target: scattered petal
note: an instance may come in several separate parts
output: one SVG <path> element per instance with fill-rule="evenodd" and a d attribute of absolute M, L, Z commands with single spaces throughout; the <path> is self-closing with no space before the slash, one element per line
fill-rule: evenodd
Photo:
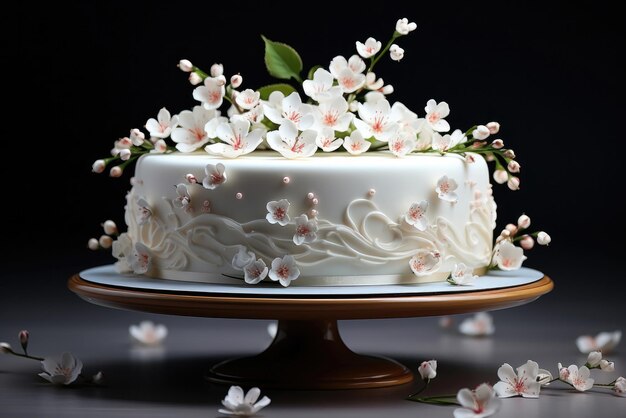
<path fill-rule="evenodd" d="M 491 315 L 485 312 L 478 312 L 473 317 L 467 318 L 459 325 L 459 331 L 463 334 L 468 336 L 479 337 L 491 335 L 495 333 L 495 327 L 493 323 L 493 319 Z"/>

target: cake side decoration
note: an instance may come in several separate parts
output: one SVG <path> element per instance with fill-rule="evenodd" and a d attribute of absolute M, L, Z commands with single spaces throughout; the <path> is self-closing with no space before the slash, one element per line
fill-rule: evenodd
<path fill-rule="evenodd" d="M 295 281 L 307 285 L 409 283 L 446 280 L 453 285 L 469 285 L 488 269 L 512 270 L 520 267 L 525 258 L 524 251 L 551 241 L 545 232 L 527 233 L 529 221 L 507 226 L 492 245 L 496 214 L 486 162 L 494 163 L 493 180 L 518 190 L 520 165 L 501 139 L 489 139 L 501 130 L 497 121 L 451 132 L 449 104 L 428 99 L 422 117 L 400 102 L 391 103 L 387 98 L 395 89 L 374 73 L 374 66 L 386 55 L 399 62 L 406 52 L 394 42 L 415 29 L 416 25 L 401 18 L 386 46 L 372 37 L 356 42 L 357 55 L 333 57 L 327 68 L 315 65 L 304 78 L 302 58 L 291 46 L 262 37 L 265 47 L 265 63 L 270 75 L 284 81 L 256 89 L 240 89 L 245 79 L 239 74 L 226 78 L 222 64 L 213 64 L 208 74 L 187 60 L 180 60 L 179 69 L 188 73 L 197 105 L 174 116 L 164 107 L 144 124 L 149 136 L 137 128 L 114 143 L 111 157 L 93 162 L 92 171 L 101 173 L 110 165 L 110 176 L 119 178 L 131 163 L 138 162 L 126 206 L 127 233 L 106 238 L 112 241 L 118 269 L 165 279 L 220 282 L 232 279 L 250 284 L 275 281 L 286 287 Z M 101 248 L 100 239 L 89 248 Z"/>

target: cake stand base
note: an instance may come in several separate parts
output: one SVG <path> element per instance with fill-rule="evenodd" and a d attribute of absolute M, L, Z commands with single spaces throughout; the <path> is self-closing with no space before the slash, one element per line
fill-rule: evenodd
<path fill-rule="evenodd" d="M 350 350 L 341 339 L 336 320 L 311 320 L 307 321 L 281 320 L 278 324 L 277 334 L 271 345 L 263 352 L 255 356 L 225 361 L 214 366 L 209 370 L 208 379 L 213 382 L 222 384 L 251 385 L 267 388 L 312 389 L 345 389 L 378 388 L 408 383 L 413 380 L 413 375 L 406 367 L 390 359 L 360 355 Z"/>

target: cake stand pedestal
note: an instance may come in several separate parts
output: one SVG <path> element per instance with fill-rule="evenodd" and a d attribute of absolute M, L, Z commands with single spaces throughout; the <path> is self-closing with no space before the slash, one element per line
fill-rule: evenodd
<path fill-rule="evenodd" d="M 529 276 L 518 285 L 474 290 L 470 287 L 448 291 L 437 291 L 442 284 L 410 286 L 379 287 L 382 293 L 366 293 L 353 286 L 350 293 L 335 293 L 335 289 L 321 288 L 309 293 L 294 289 L 287 293 L 279 293 L 285 289 L 255 290 L 237 285 L 214 285 L 135 278 L 115 274 L 111 265 L 85 271 L 71 277 L 68 283 L 69 289 L 88 302 L 112 308 L 167 314 L 206 317 L 265 319 L 279 319 L 278 331 L 274 340 L 266 350 L 256 356 L 225 361 L 212 367 L 207 378 L 215 383 L 259 386 L 263 388 L 312 389 L 343 389 L 376 388 L 409 383 L 413 378 L 411 371 L 401 364 L 390 359 L 356 354 L 345 345 L 340 336 L 337 325 L 338 319 L 363 319 L 413 317 L 455 314 L 509 308 L 533 301 L 553 288 L 553 281 L 539 272 L 528 269 L 522 269 Z"/>

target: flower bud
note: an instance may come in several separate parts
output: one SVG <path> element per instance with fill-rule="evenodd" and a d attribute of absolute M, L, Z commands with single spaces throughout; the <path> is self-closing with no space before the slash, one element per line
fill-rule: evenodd
<path fill-rule="evenodd" d="M 482 125 L 478 125 L 472 133 L 472 137 L 477 140 L 484 140 L 489 137 L 490 133 L 489 129 L 486 126 Z"/>
<path fill-rule="evenodd" d="M 504 238 L 509 238 L 511 236 L 511 232 L 507 229 L 505 229 L 501 231 L 500 236 Z"/>
<path fill-rule="evenodd" d="M 521 239 L 520 243 L 521 247 L 525 250 L 531 250 L 534 246 L 534 240 L 531 236 L 527 235 L 526 235 Z"/>
<path fill-rule="evenodd" d="M 158 139 L 154 144 L 154 150 L 152 150 L 156 153 L 163 153 L 167 150 L 167 146 L 166 142 L 162 139 Z"/>
<path fill-rule="evenodd" d="M 210 73 L 211 77 L 218 77 L 222 75 L 223 75 L 224 70 L 223 65 L 218 63 L 214 63 L 211 67 L 210 69 Z"/>
<path fill-rule="evenodd" d="M 507 182 L 507 187 L 508 185 L 509 189 L 514 191 L 519 190 L 520 182 L 519 178 L 517 177 L 511 176 Z"/>
<path fill-rule="evenodd" d="M 99 249 L 99 243 L 97 239 L 93 238 L 92 238 L 88 240 L 88 242 L 87 246 L 89 249 L 94 251 Z"/>
<path fill-rule="evenodd" d="M 199 84 L 203 81 L 201 77 L 196 73 L 195 72 L 191 72 L 189 76 L 189 80 L 190 84 L 194 85 L 198 85 Z"/>
<path fill-rule="evenodd" d="M 614 362 L 611 362 L 607 360 L 603 359 L 600 362 L 600 369 L 605 372 L 612 372 L 615 370 L 614 366 Z"/>
<path fill-rule="evenodd" d="M 394 88 L 393 85 L 389 84 L 388 84 L 379 89 L 379 90 L 382 94 L 387 95 L 391 94 L 394 92 Z"/>
<path fill-rule="evenodd" d="M 116 178 L 121 176 L 123 172 L 123 169 L 119 166 L 115 166 L 110 169 L 110 177 L 112 177 Z"/>
<path fill-rule="evenodd" d="M 104 160 L 100 159 L 94 162 L 92 166 L 92 171 L 95 173 L 102 173 L 104 170 L 106 166 L 106 164 Z"/>
<path fill-rule="evenodd" d="M 504 147 L 504 143 L 502 139 L 494 139 L 496 140 L 492 141 L 492 147 L 496 149 L 500 149 Z"/>
<path fill-rule="evenodd" d="M 516 156 L 514 151 L 511 149 L 509 149 L 504 152 L 505 157 L 512 159 L 515 159 Z"/>
<path fill-rule="evenodd" d="M 0 342 L 0 353 L 5 354 L 12 354 L 13 352 L 13 350 L 9 343 L 4 342 Z"/>
<path fill-rule="evenodd" d="M 29 333 L 27 330 L 23 330 L 18 333 L 18 338 L 23 349 L 25 353 L 27 350 L 29 339 Z"/>
<path fill-rule="evenodd" d="M 510 223 L 506 225 L 505 229 L 509 231 L 512 234 L 518 233 L 517 232 L 518 229 L 517 226 L 511 223 Z"/>
<path fill-rule="evenodd" d="M 102 249 L 107 249 L 111 248 L 112 244 L 113 244 L 113 240 L 110 236 L 106 235 L 102 235 L 99 239 L 98 243 Z"/>
<path fill-rule="evenodd" d="M 531 219 L 526 215 L 524 214 L 519 217 L 517 222 L 519 228 L 526 229 L 529 227 L 531 223 Z"/>
<path fill-rule="evenodd" d="M 626 394 L 626 380 L 625 378 L 620 376 L 616 380 L 614 384 L 613 390 L 615 391 L 617 395 L 621 396 L 625 396 L 623 395 Z"/>
<path fill-rule="evenodd" d="M 183 59 L 179 61 L 178 67 L 179 67 L 181 71 L 186 72 L 191 72 L 193 69 L 193 65 L 190 61 L 186 59 Z"/>
<path fill-rule="evenodd" d="M 351 102 L 350 102 L 349 106 L 349 110 L 352 112 L 356 112 L 358 109 L 358 104 L 359 104 L 356 100 Z"/>
<path fill-rule="evenodd" d="M 186 181 L 191 184 L 196 184 L 198 183 L 197 179 L 193 174 L 189 173 L 190 174 L 186 174 L 185 177 Z"/>
<path fill-rule="evenodd" d="M 569 373 L 570 375 L 568 368 L 564 367 L 563 367 L 561 363 L 558 363 L 559 374 L 559 378 L 562 380 L 567 381 L 569 377 Z"/>
<path fill-rule="evenodd" d="M 226 80 L 225 76 L 221 75 L 222 76 L 215 77 L 215 81 L 216 80 L 218 86 L 222 86 L 226 85 Z"/>
<path fill-rule="evenodd" d="M 551 240 L 551 237 L 546 232 L 542 231 L 540 231 L 537 236 L 537 243 L 540 245 L 546 245 L 550 244 Z"/>
<path fill-rule="evenodd" d="M 143 143 L 145 139 L 145 134 L 140 130 L 135 128 L 130 131 L 130 141 L 131 139 L 133 145 L 137 146 L 141 146 Z"/>
<path fill-rule="evenodd" d="M 400 61 L 404 56 L 404 49 L 400 47 L 396 44 L 392 44 L 389 50 L 389 51 L 391 59 L 395 61 Z"/>
<path fill-rule="evenodd" d="M 236 74 L 231 77 L 230 82 L 233 88 L 237 88 L 242 84 L 243 80 L 242 76 L 240 74 Z"/>
<path fill-rule="evenodd" d="M 500 129 L 500 124 L 497 122 L 493 121 L 491 122 L 490 122 L 485 126 L 489 129 L 490 133 L 491 134 L 493 135 L 498 133 Z"/>
<path fill-rule="evenodd" d="M 103 229 L 106 234 L 111 235 L 115 235 L 119 232 L 118 231 L 117 227 L 114 221 L 110 220 L 106 220 L 103 224 Z"/>
<path fill-rule="evenodd" d="M 600 365 L 600 361 L 602 360 L 602 353 L 599 351 L 593 351 L 588 354 L 587 364 L 589 368 L 594 368 Z"/>
<path fill-rule="evenodd" d="M 437 360 L 426 361 L 422 362 L 419 368 L 419 373 L 423 380 L 430 380 L 436 378 Z"/>
<path fill-rule="evenodd" d="M 493 179 L 499 184 L 503 184 L 507 182 L 508 178 L 508 173 L 504 170 L 495 170 L 493 174 Z"/>
<path fill-rule="evenodd" d="M 507 167 L 510 172 L 515 173 L 519 173 L 520 171 L 520 165 L 517 161 L 513 160 L 509 162 L 508 167 Z"/>
<path fill-rule="evenodd" d="M 119 157 L 122 161 L 126 161 L 130 158 L 132 153 L 131 153 L 130 149 L 121 149 L 119 153 Z"/>

